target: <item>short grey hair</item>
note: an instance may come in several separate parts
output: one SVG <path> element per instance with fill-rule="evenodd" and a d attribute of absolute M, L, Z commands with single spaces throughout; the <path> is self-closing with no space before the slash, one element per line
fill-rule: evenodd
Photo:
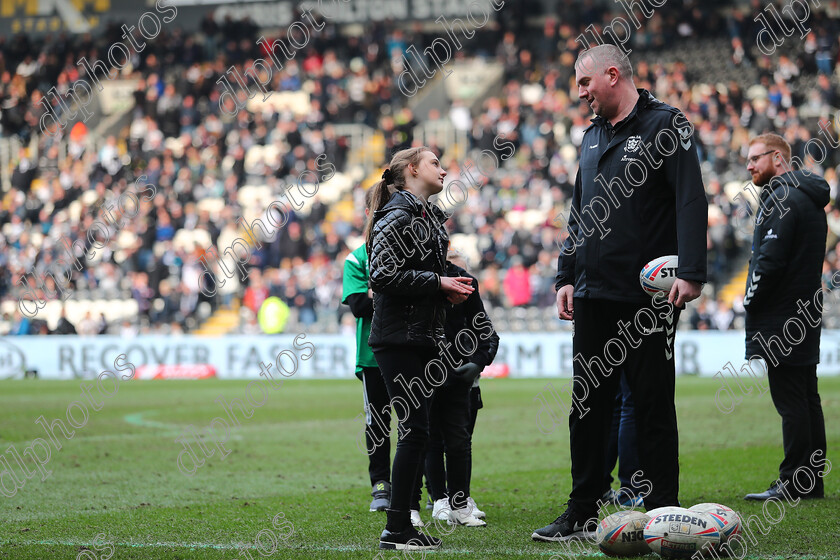
<path fill-rule="evenodd" d="M 605 70 L 610 67 L 616 67 L 623 78 L 633 80 L 633 69 L 627 54 L 622 51 L 619 47 L 611 44 L 604 44 L 595 46 L 580 53 L 575 63 L 575 68 L 581 67 L 588 70 L 590 65 L 582 62 L 585 57 L 595 61 L 595 71 Z"/>

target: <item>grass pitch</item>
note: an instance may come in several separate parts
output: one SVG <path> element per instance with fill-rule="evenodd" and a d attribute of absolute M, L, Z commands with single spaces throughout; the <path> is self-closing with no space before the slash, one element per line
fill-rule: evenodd
<path fill-rule="evenodd" d="M 44 468 L 53 472 L 43 483 L 38 475 L 23 481 L 13 460 L 9 462 L 24 484 L 13 497 L 0 497 L 3 523 L 0 533 L 0 559 L 111 559 L 332 558 L 372 559 L 378 555 L 377 539 L 385 520 L 384 514 L 367 512 L 370 497 L 366 457 L 356 447 L 362 398 L 359 381 L 288 381 L 232 433 L 228 457 L 221 459 L 218 450 L 189 478 L 175 464 L 182 445 L 175 441 L 190 423 L 199 429 L 224 412 L 214 399 L 244 397 L 245 381 L 128 381 L 67 441 L 62 438 Z M 822 378 L 820 384 L 833 469 L 825 479 L 827 499 L 788 505 L 778 523 L 768 524 L 761 505 L 741 500 L 744 493 L 763 490 L 775 479 L 782 454 L 780 421 L 767 394 L 746 396 L 732 414 L 724 415 L 714 405 L 717 380 L 682 377 L 676 382 L 680 431 L 682 503 L 718 502 L 765 521 L 766 536 L 757 532 L 758 544 L 748 544 L 747 558 L 837 558 L 840 535 L 840 464 L 834 451 L 840 443 L 840 378 Z M 566 550 L 553 543 L 533 543 L 531 531 L 555 519 L 570 491 L 568 428 L 561 424 L 548 436 L 536 429 L 534 397 L 548 380 L 501 380 L 482 381 L 485 408 L 480 412 L 474 440 L 473 497 L 487 513 L 487 528 L 446 528 L 443 547 L 427 558 L 548 558 Z M 25 381 L 0 381 L 0 452 L 13 444 L 19 453 L 36 438 L 47 438 L 36 418 L 64 418 L 67 405 L 80 398 L 79 382 Z M 580 558 L 604 558 L 595 548 Z M 770 518 L 779 518 L 779 509 L 768 508 Z"/>

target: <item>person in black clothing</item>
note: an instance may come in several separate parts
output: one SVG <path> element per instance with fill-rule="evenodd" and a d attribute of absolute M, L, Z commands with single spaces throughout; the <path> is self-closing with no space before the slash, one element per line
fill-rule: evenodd
<path fill-rule="evenodd" d="M 632 66 L 619 47 L 604 44 L 580 53 L 575 66 L 579 97 L 587 102 L 597 115 L 584 133 L 566 240 L 562 244 L 556 279 L 558 316 L 574 322 L 573 353 L 574 408 L 569 417 L 572 487 L 567 509 L 555 521 L 531 534 L 534 540 L 561 541 L 590 535 L 597 521 L 597 503 L 603 492 L 605 453 L 622 369 L 625 374 L 635 406 L 641 468 L 653 489 L 644 499 L 646 509 L 678 505 L 679 470 L 677 421 L 674 401 L 675 371 L 672 345 L 680 307 L 699 296 L 706 274 L 706 230 L 709 214 L 691 126 L 678 109 L 668 106 L 634 85 Z M 639 270 L 652 259 L 671 254 L 679 255 L 677 278 L 670 292 L 651 298 L 639 287 Z"/>
<path fill-rule="evenodd" d="M 434 393 L 430 410 L 430 437 L 427 451 L 425 472 L 429 493 L 434 502 L 433 517 L 450 523 L 469 526 L 484 526 L 485 513 L 479 510 L 470 496 L 471 452 L 471 441 L 477 410 L 473 410 L 471 401 L 473 388 L 478 391 L 478 380 L 483 369 L 492 362 L 498 349 L 499 339 L 487 315 L 479 293 L 478 280 L 452 261 L 464 263 L 454 251 L 446 265 L 447 276 L 471 278 L 475 290 L 464 303 L 448 306 L 445 327 L 447 346 L 446 351 L 452 355 L 447 379 Z M 451 504 L 459 494 L 467 498 L 466 511 L 453 509 Z M 444 468 L 444 452 L 446 457 L 446 465 Z M 477 399 L 480 404 L 480 394 Z"/>
<path fill-rule="evenodd" d="M 756 218 L 744 304 L 746 315 L 746 356 L 751 360 L 763 357 L 766 364 L 771 398 L 782 420 L 784 458 L 779 467 L 779 477 L 767 491 L 745 495 L 748 500 L 782 499 L 784 493 L 801 498 L 821 498 L 825 495 L 823 482 L 826 451 L 826 434 L 817 381 L 822 310 L 822 272 L 827 232 L 827 221 L 824 208 L 830 201 L 829 186 L 825 180 L 805 171 L 791 171 L 791 148 L 783 138 L 775 134 L 763 134 L 750 141 L 747 168 L 755 185 L 762 187 Z"/>
<path fill-rule="evenodd" d="M 66 335 L 76 335 L 77 333 L 76 327 L 67 319 L 66 315 L 66 311 L 64 307 L 62 307 L 60 317 L 57 323 L 56 329 L 51 332 L 51 334 Z"/>
<path fill-rule="evenodd" d="M 393 157 L 380 182 L 376 184 L 371 207 L 373 214 L 366 231 L 370 268 L 370 284 L 374 294 L 374 306 L 369 342 L 384 379 L 393 408 L 398 417 L 398 441 L 392 467 L 390 508 L 386 510 L 387 524 L 380 537 L 380 549 L 425 550 L 439 547 L 441 540 L 418 532 L 410 523 L 410 500 L 421 468 L 428 436 L 428 406 L 432 388 L 439 385 L 439 376 L 447 374 L 432 365 L 437 362 L 436 342 L 444 341 L 445 302 L 461 303 L 473 292 L 470 278 L 445 276 L 448 235 L 443 223 L 447 217 L 439 207 L 427 203 L 428 196 L 441 192 L 445 175 L 437 156 L 425 146 L 399 151 Z M 462 496 L 462 502 L 453 505 L 457 508 L 466 507 L 466 499 Z"/>

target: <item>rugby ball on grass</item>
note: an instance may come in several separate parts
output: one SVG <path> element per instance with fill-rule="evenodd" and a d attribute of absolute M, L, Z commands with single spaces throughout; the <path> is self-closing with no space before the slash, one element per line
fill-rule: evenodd
<path fill-rule="evenodd" d="M 651 518 L 645 527 L 644 534 L 646 542 L 652 551 L 665 558 L 684 558 L 689 559 L 698 551 L 706 552 L 709 547 L 718 547 L 720 543 L 720 533 L 717 525 L 708 514 L 694 511 L 679 507 L 659 508 L 647 513 Z"/>
<path fill-rule="evenodd" d="M 732 537 L 740 533 L 740 527 L 741 521 L 738 513 L 724 505 L 713 503 L 702 503 L 690 507 L 688 510 L 708 514 L 717 525 L 720 533 L 720 540 L 721 544 L 725 543 Z"/>
<path fill-rule="evenodd" d="M 644 291 L 652 296 L 659 292 L 669 293 L 676 279 L 678 263 L 678 259 L 677 255 L 668 255 L 652 260 L 644 266 L 640 273 L 640 283 Z"/>
<path fill-rule="evenodd" d="M 618 511 L 606 517 L 600 522 L 596 531 L 596 540 L 601 551 L 608 556 L 623 557 L 644 555 L 650 553 L 650 548 L 644 539 L 644 529 L 650 517 L 642 511 Z"/>

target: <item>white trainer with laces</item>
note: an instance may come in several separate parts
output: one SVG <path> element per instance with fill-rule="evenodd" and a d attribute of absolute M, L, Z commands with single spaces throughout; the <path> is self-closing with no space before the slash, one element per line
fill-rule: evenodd
<path fill-rule="evenodd" d="M 486 517 L 485 512 L 479 509 L 476 504 L 472 497 L 468 497 L 468 508 L 470 508 L 473 516 L 479 519 L 485 519 Z"/>
<path fill-rule="evenodd" d="M 486 522 L 475 517 L 472 511 L 468 506 L 457 510 L 450 510 L 448 522 L 449 525 L 458 525 L 470 527 L 481 527 L 486 526 Z"/>
<path fill-rule="evenodd" d="M 444 497 L 435 501 L 433 508 L 433 518 L 439 520 L 449 520 L 450 507 L 448 498 Z"/>
<path fill-rule="evenodd" d="M 425 527 L 425 523 L 421 519 L 419 510 L 410 510 L 410 514 L 411 522 L 414 527 L 418 527 L 420 528 Z"/>

